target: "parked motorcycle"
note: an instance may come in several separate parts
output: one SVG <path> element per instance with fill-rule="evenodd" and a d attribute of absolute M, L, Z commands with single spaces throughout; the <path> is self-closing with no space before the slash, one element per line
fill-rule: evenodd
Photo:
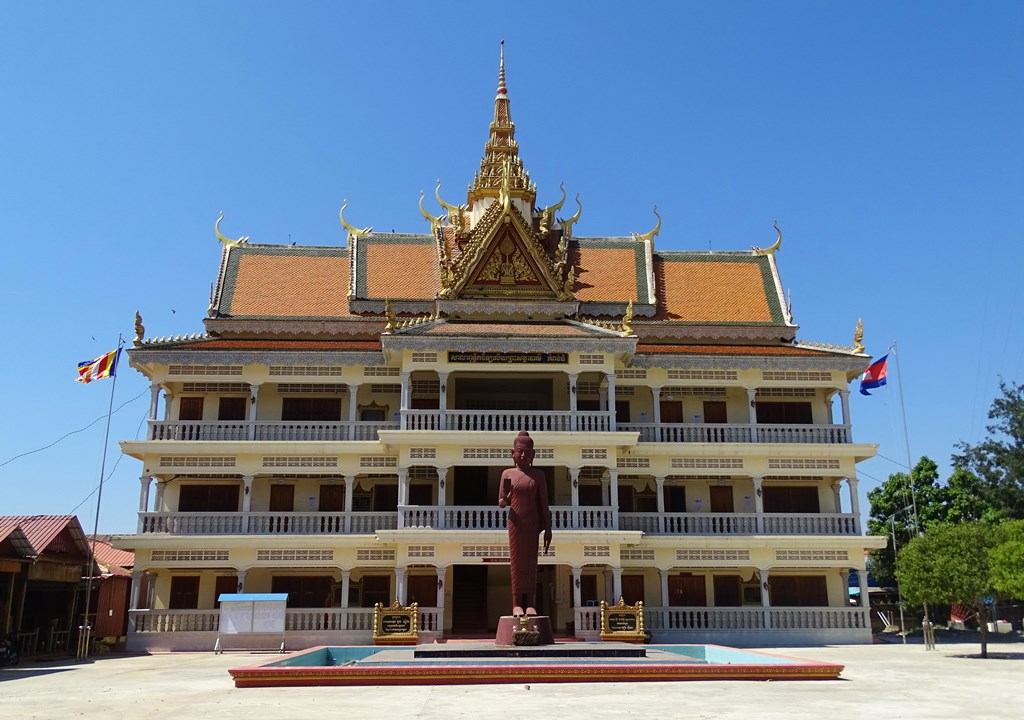
<path fill-rule="evenodd" d="M 8 635 L 0 638 L 0 666 L 9 665 L 17 665 L 20 659 L 16 638 L 12 635 Z"/>

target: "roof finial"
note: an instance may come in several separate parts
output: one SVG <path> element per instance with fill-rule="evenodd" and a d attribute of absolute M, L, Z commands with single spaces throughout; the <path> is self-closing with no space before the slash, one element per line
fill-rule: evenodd
<path fill-rule="evenodd" d="M 503 38 L 500 42 L 500 52 L 499 75 L 499 80 L 497 92 L 502 95 L 507 94 L 507 91 L 505 79 L 504 58 L 504 42 Z"/>

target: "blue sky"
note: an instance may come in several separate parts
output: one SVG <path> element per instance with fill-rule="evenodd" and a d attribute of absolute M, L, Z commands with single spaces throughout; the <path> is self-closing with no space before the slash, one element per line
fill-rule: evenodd
<path fill-rule="evenodd" d="M 0 4 L 0 324 L 8 370 L 0 423 L 0 514 L 76 513 L 91 531 L 103 440 L 103 420 L 43 451 L 20 457 L 106 415 L 110 383 L 73 383 L 76 364 L 112 348 L 119 332 L 131 339 L 134 311 L 141 310 L 149 336 L 200 332 L 220 256 L 212 224 L 223 209 L 222 231 L 257 242 L 342 245 L 337 211 L 345 197 L 353 225 L 426 233 L 416 202 L 441 177 L 445 199 L 460 202 L 483 150 L 493 105 L 499 39 L 505 38 L 509 92 L 522 156 L 545 205 L 557 199 L 560 180 L 584 202 L 576 235 L 623 235 L 653 227 L 652 204 L 664 215 L 659 250 L 734 250 L 771 244 L 777 218 L 785 234 L 778 261 L 803 339 L 848 344 L 861 316 L 868 351 L 879 357 L 897 339 L 911 455 L 931 455 L 945 472 L 955 442 L 979 440 L 1000 379 L 1024 381 L 1024 309 L 1018 280 L 1024 261 L 1024 9 L 1020 2 L 738 2 L 450 4 L 362 3 L 111 3 Z M 115 440 L 142 436 L 149 384 L 125 363 L 117 384 L 100 530 L 131 533 L 136 525 L 140 463 L 119 456 Z M 870 399 L 853 394 L 854 439 L 879 443 L 881 456 L 860 466 L 865 492 L 905 461 L 898 388 L 893 382 Z"/>

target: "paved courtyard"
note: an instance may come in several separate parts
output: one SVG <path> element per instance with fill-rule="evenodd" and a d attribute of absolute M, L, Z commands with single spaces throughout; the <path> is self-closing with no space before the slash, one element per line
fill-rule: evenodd
<path fill-rule="evenodd" d="M 767 650 L 776 653 L 845 664 L 840 681 L 707 681 L 663 683 L 555 684 L 386 688 L 234 688 L 226 669 L 267 659 L 267 654 L 168 654 L 148 656 L 107 656 L 82 665 L 61 661 L 28 663 L 12 668 L 0 668 L 0 716 L 12 718 L 82 718 L 89 719 L 200 718 L 204 720 L 255 718 L 272 719 L 334 717 L 405 719 L 518 718 L 545 720 L 568 718 L 834 718 L 1020 718 L 1024 672 L 1024 643 L 991 646 L 989 660 L 977 659 L 978 645 L 948 644 L 928 653 L 921 645 L 881 645 Z"/>

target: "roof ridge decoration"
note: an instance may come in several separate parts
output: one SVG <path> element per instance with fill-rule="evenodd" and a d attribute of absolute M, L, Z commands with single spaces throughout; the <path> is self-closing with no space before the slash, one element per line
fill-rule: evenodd
<path fill-rule="evenodd" d="M 231 239 L 223 235 L 219 230 L 219 226 L 224 217 L 224 212 L 220 211 L 218 219 L 215 222 L 215 233 L 216 237 L 223 245 L 226 248 L 248 243 L 250 237 L 246 236 L 242 236 L 237 239 Z"/>
<path fill-rule="evenodd" d="M 752 251 L 755 256 L 766 256 L 773 255 L 781 248 L 782 232 L 777 223 L 777 220 L 773 220 L 773 227 L 778 233 L 778 237 L 774 244 L 773 244 L 767 248 L 760 248 L 756 246 L 752 246 Z"/>
<path fill-rule="evenodd" d="M 801 339 L 796 341 L 795 345 L 799 347 L 824 351 L 837 352 L 854 355 L 863 353 L 863 345 L 859 351 L 856 346 L 851 346 L 805 340 Z"/>
<path fill-rule="evenodd" d="M 582 316 L 575 318 L 575 322 L 585 325 L 615 332 L 620 334 L 625 337 L 629 337 L 635 334 L 632 324 L 634 319 L 634 314 L 633 301 L 630 299 L 621 322 L 605 321 L 594 318 Z"/>
<path fill-rule="evenodd" d="M 865 353 L 865 347 L 863 344 L 863 322 L 862 318 L 858 318 L 854 333 L 853 340 L 855 345 L 854 350 L 855 353 L 861 354 Z"/>
<path fill-rule="evenodd" d="M 348 239 L 350 240 L 368 235 L 372 232 L 372 226 L 368 226 L 364 228 L 360 229 L 353 226 L 346 221 L 344 217 L 344 211 L 347 206 L 347 199 L 343 199 L 343 203 L 339 211 L 339 219 L 341 224 L 348 234 Z"/>
<path fill-rule="evenodd" d="M 655 204 L 653 211 L 657 218 L 656 226 L 652 230 L 642 234 L 632 233 L 631 236 L 635 241 L 642 241 L 649 242 L 653 246 L 654 239 L 660 232 L 662 223 L 662 219 Z"/>

